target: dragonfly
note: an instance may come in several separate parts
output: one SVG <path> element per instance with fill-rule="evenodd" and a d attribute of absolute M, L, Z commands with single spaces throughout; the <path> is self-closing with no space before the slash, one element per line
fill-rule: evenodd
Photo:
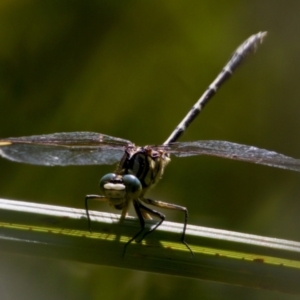
<path fill-rule="evenodd" d="M 18 162 L 38 165 L 53 166 L 117 164 L 116 171 L 103 176 L 100 181 L 101 195 L 87 195 L 85 199 L 85 207 L 89 230 L 91 230 L 91 220 L 88 205 L 91 200 L 108 202 L 112 206 L 121 212 L 120 221 L 124 220 L 132 203 L 140 223 L 140 230 L 124 244 L 123 257 L 127 247 L 132 241 L 140 242 L 149 234 L 155 231 L 165 220 L 165 215 L 149 207 L 153 207 L 181 211 L 184 215 L 183 230 L 181 234 L 181 241 L 192 254 L 192 250 L 185 240 L 188 218 L 188 211 L 186 207 L 151 199 L 144 196 L 146 192 L 157 183 L 162 176 L 166 167 L 170 161 L 170 155 L 185 157 L 199 155 L 208 155 L 243 161 L 300 172 L 300 160 L 271 151 L 250 146 L 224 141 L 207 140 L 203 141 L 177 142 L 179 138 L 202 110 L 205 105 L 214 95 L 220 87 L 232 74 L 235 70 L 250 54 L 254 53 L 257 48 L 263 41 L 267 33 L 260 32 L 251 36 L 238 47 L 222 70 L 163 144 L 159 145 L 151 145 L 140 147 L 127 140 L 103 134 L 90 132 L 68 132 L 13 138 L 0 139 L 0 154 L 3 158 Z M 146 228 L 145 220 L 152 219 L 152 217 L 158 218 L 158 222 L 150 228 Z"/>

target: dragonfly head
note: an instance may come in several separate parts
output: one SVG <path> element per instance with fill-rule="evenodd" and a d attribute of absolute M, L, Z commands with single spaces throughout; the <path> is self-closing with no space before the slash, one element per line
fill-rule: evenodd
<path fill-rule="evenodd" d="M 105 196 L 109 199 L 112 205 L 117 206 L 125 202 L 125 198 L 128 199 L 133 199 L 138 198 L 142 190 L 142 186 L 139 180 L 136 176 L 128 174 L 124 175 L 118 175 L 114 173 L 110 173 L 103 176 L 100 181 L 100 188 Z"/>

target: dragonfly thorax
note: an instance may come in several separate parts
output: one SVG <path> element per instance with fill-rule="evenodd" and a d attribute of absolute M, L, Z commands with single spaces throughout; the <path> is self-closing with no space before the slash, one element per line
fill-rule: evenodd
<path fill-rule="evenodd" d="M 136 176 L 140 182 L 143 188 L 144 192 L 153 185 L 155 185 L 162 176 L 164 171 L 165 166 L 169 163 L 170 159 L 168 153 L 163 150 L 154 150 L 151 146 L 139 147 L 132 147 L 127 147 L 127 148 L 121 161 L 120 162 L 116 173 L 121 175 L 126 174 L 130 174 Z"/>
<path fill-rule="evenodd" d="M 126 148 L 126 149 L 122 159 L 119 164 L 116 173 L 110 173 L 103 176 L 100 181 L 100 188 L 107 199 L 108 199 L 109 203 L 117 209 L 126 210 L 131 200 L 138 199 L 144 195 L 148 188 L 157 183 L 157 182 L 161 177 L 165 167 L 170 160 L 170 159 L 166 151 L 160 150 L 155 150 L 149 146 L 143 147 L 135 147 L 131 145 Z"/>

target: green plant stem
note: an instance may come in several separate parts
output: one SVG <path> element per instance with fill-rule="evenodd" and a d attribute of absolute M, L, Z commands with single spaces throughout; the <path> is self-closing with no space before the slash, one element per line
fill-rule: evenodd
<path fill-rule="evenodd" d="M 124 259 L 122 255 L 124 244 L 139 230 L 140 226 L 137 218 L 129 217 L 120 224 L 119 215 L 107 213 L 91 211 L 93 233 L 88 232 L 86 215 L 84 210 L 4 199 L 0 199 L 0 211 L 1 215 L 0 232 L 0 251 L 76 261 L 94 264 L 146 271 L 213 281 L 255 288 L 261 288 L 300 295 L 300 243 L 292 241 L 209 228 L 189 225 L 187 229 L 186 239 L 195 254 L 192 258 L 186 247 L 179 241 L 183 225 L 178 223 L 165 222 L 153 233 L 140 243 L 133 243 L 128 246 Z M 156 221 L 148 221 L 147 226 L 153 225 Z"/>

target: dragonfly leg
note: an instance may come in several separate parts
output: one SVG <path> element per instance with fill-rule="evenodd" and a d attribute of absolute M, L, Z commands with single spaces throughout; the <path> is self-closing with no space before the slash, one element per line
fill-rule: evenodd
<path fill-rule="evenodd" d="M 123 251 L 122 257 L 124 257 L 126 250 L 127 246 L 139 236 L 143 231 L 145 227 L 145 223 L 142 212 L 141 211 L 141 203 L 137 200 L 134 199 L 133 202 L 134 207 L 137 215 L 139 219 L 141 228 L 140 231 L 137 232 L 125 245 Z"/>
<path fill-rule="evenodd" d="M 154 216 L 160 219 L 160 221 L 148 231 L 144 233 L 142 237 L 138 242 L 141 242 L 146 236 L 154 231 L 162 224 L 165 219 L 165 215 L 161 213 L 160 212 L 149 208 L 145 206 L 141 203 L 139 203 L 140 207 L 141 211 L 142 209 L 142 214 L 148 216 L 147 220 L 152 218 L 148 215 L 150 215 Z M 142 200 L 144 200 L 143 198 Z"/>
<path fill-rule="evenodd" d="M 88 227 L 90 232 L 92 232 L 91 227 L 91 223 L 89 211 L 88 206 L 88 202 L 89 200 L 93 200 L 108 201 L 108 200 L 105 196 L 99 195 L 86 195 L 85 200 L 85 206 L 86 214 L 88 222 Z"/>
<path fill-rule="evenodd" d="M 179 211 L 183 211 L 185 216 L 183 230 L 181 238 L 181 242 L 185 245 L 192 255 L 193 257 L 194 255 L 194 254 L 192 250 L 186 242 L 185 239 L 185 235 L 187 226 L 188 218 L 188 211 L 186 207 L 181 206 L 169 203 L 156 200 L 154 200 L 147 198 L 142 198 L 141 200 L 145 203 L 158 207 L 166 209 L 176 210 Z M 142 238 L 143 239 L 146 235 L 150 233 L 158 227 L 163 221 L 160 221 L 157 226 L 152 229 L 148 232 L 146 232 Z M 152 211 L 159 214 L 161 214 L 156 211 Z"/>
<path fill-rule="evenodd" d="M 123 206 L 121 215 L 120 220 L 120 222 L 123 222 L 125 219 L 128 213 L 130 203 L 131 202 L 127 200 L 121 205 Z"/>

